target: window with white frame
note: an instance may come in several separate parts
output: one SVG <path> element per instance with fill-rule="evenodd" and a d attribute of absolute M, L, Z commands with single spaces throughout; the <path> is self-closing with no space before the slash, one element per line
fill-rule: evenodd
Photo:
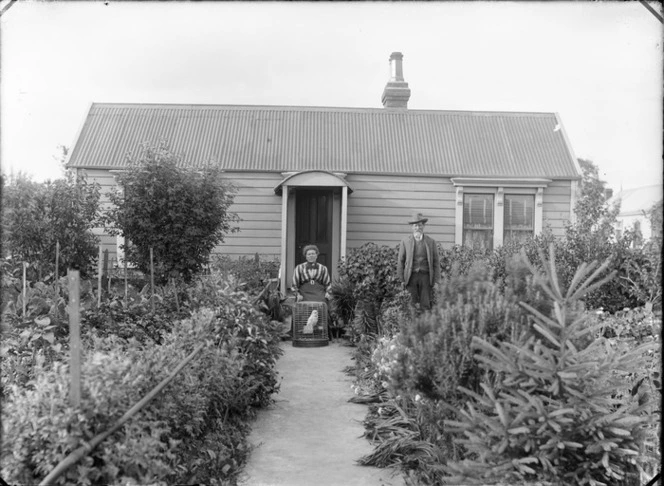
<path fill-rule="evenodd" d="M 493 247 L 494 233 L 494 194 L 465 194 L 463 205 L 463 244 L 477 250 L 491 250 Z"/>
<path fill-rule="evenodd" d="M 464 178 L 459 177 L 450 179 L 456 190 L 455 233 L 455 244 L 468 246 L 480 250 L 490 250 L 512 241 L 520 241 L 540 233 L 543 225 L 543 200 L 544 188 L 552 181 L 547 179 L 516 178 L 512 179 Z"/>
<path fill-rule="evenodd" d="M 503 240 L 503 244 L 514 242 L 522 241 L 534 235 L 534 222 L 535 196 L 524 194 L 504 194 Z"/>

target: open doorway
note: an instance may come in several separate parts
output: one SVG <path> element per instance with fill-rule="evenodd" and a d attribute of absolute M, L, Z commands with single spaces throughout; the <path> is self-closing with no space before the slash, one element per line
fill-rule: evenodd
<path fill-rule="evenodd" d="M 295 265 L 305 261 L 302 251 L 307 244 L 315 244 L 319 249 L 318 263 L 326 266 L 332 275 L 332 252 L 333 194 L 332 189 L 302 189 L 298 188 L 296 194 L 296 202 L 295 219 L 296 223 L 295 242 Z"/>

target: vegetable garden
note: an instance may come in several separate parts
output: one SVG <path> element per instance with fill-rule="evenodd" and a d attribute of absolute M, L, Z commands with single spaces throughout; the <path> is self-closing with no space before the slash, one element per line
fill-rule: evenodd
<path fill-rule="evenodd" d="M 216 268 L 187 285 L 158 287 L 154 298 L 148 285 L 130 284 L 127 301 L 121 284 L 105 294 L 99 307 L 94 282 L 84 281 L 81 286 L 81 337 L 82 341 L 81 402 L 78 408 L 70 404 L 68 289 L 64 278 L 52 283 L 34 282 L 27 291 L 25 315 L 19 281 L 6 261 L 3 276 L 3 303 L 2 383 L 3 417 L 2 476 L 9 483 L 39 484 L 58 464 L 78 448 L 86 449 L 84 456 L 50 484 L 232 484 L 250 451 L 246 441 L 250 421 L 258 408 L 267 406 L 278 386 L 274 365 L 279 355 L 280 325 L 258 311 L 246 289 L 227 268 Z M 198 351 L 161 393 L 95 449 L 88 445 L 111 427 L 198 347 Z M 249 260 L 240 266 L 254 266 Z"/>

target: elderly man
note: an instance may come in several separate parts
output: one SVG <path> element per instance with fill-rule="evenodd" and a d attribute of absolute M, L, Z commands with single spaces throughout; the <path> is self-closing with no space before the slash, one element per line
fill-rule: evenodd
<path fill-rule="evenodd" d="M 428 219 L 423 217 L 421 213 L 418 213 L 407 223 L 411 225 L 413 234 L 402 240 L 399 250 L 397 270 L 398 276 L 409 290 L 415 307 L 422 310 L 430 310 L 434 285 L 440 281 L 440 262 L 436 243 L 434 239 L 424 234 L 424 229 Z"/>

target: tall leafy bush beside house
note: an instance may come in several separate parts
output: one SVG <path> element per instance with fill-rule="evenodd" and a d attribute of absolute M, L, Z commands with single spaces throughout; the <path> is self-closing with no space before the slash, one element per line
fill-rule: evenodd
<path fill-rule="evenodd" d="M 614 485 L 636 470 L 649 442 L 648 431 L 656 420 L 644 395 L 630 393 L 628 375 L 642 375 L 649 344 L 629 350 L 612 348 L 604 338 L 594 339 L 599 330 L 586 313 L 579 310 L 579 302 L 589 292 L 601 286 L 613 276 L 600 277 L 609 265 L 581 265 L 568 288 L 559 281 L 552 249 L 548 262 L 543 257 L 543 273 L 531 265 L 537 283 L 553 303 L 554 312 L 549 317 L 526 305 L 533 319 L 532 329 L 514 339 L 500 343 L 492 343 L 481 337 L 473 337 L 473 348 L 484 372 L 481 391 L 460 387 L 468 400 L 457 421 L 447 421 L 448 428 L 468 450 L 468 456 L 463 461 L 451 461 L 445 466 L 448 483 L 487 484 L 501 481 L 546 480 L 562 484 Z"/>
<path fill-rule="evenodd" d="M 377 334 L 379 330 L 379 324 L 378 320 L 382 303 L 388 301 L 401 292 L 402 287 L 395 270 L 398 253 L 397 248 L 392 248 L 385 246 L 380 246 L 370 242 L 349 251 L 347 257 L 338 263 L 339 278 L 345 287 L 350 289 L 355 305 L 353 316 L 353 327 L 357 340 L 364 334 Z M 332 307 L 342 307 L 334 302 L 335 297 L 343 297 L 348 300 L 342 293 L 344 287 L 336 287 L 332 295 L 333 299 Z"/>
<path fill-rule="evenodd" d="M 34 182 L 27 176 L 21 174 L 11 179 L 3 177 L 2 198 L 2 236 L 3 256 L 8 256 L 18 263 L 24 261 L 30 264 L 35 271 L 34 279 L 41 279 L 54 272 L 57 244 L 59 243 L 59 263 L 61 275 L 67 267 L 78 268 L 83 276 L 93 271 L 94 264 L 98 254 L 97 237 L 92 233 L 92 229 L 98 226 L 100 191 L 98 184 L 89 184 L 84 177 L 67 172 L 63 178 L 41 183 Z"/>
<path fill-rule="evenodd" d="M 234 198 L 234 187 L 223 176 L 218 168 L 207 166 L 196 169 L 181 168 L 179 157 L 170 151 L 165 141 L 155 145 L 145 145 L 142 157 L 131 159 L 128 170 L 118 175 L 119 188 L 108 195 L 113 205 L 106 217 L 110 232 L 123 235 L 130 244 L 125 244 L 125 257 L 147 275 L 150 268 L 150 248 L 153 250 L 156 277 L 161 281 L 166 281 L 174 275 L 181 276 L 187 282 L 207 263 L 214 247 L 223 241 L 226 234 L 238 230 L 233 225 L 239 218 L 228 210 Z"/>
<path fill-rule="evenodd" d="M 339 262 L 338 268 L 340 277 L 348 279 L 353 288 L 353 293 L 357 301 L 365 301 L 378 309 L 384 300 L 392 297 L 400 291 L 400 283 L 396 275 L 395 268 L 397 260 L 397 248 L 376 245 L 375 243 L 369 242 L 358 248 L 352 249 L 348 252 L 346 258 Z"/>

